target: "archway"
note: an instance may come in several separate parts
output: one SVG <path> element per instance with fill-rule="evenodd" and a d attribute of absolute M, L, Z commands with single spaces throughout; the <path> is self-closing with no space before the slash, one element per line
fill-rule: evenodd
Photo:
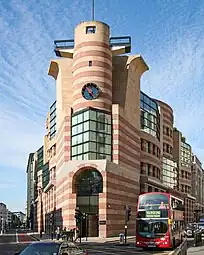
<path fill-rule="evenodd" d="M 76 200 L 76 205 L 79 209 L 79 210 L 87 215 L 83 220 L 82 223 L 82 235 L 85 236 L 93 237 L 94 236 L 98 236 L 99 232 L 98 224 L 99 202 L 99 193 L 103 193 L 103 178 L 101 174 L 98 170 L 91 168 L 89 169 L 85 169 L 80 171 L 76 176 L 75 182 Z"/>

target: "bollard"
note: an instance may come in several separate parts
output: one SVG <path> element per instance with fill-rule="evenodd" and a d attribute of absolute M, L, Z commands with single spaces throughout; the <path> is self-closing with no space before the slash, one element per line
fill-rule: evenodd
<path fill-rule="evenodd" d="M 196 246 L 197 244 L 197 231 L 195 231 L 194 236 L 194 242 L 193 246 Z"/>
<path fill-rule="evenodd" d="M 200 230 L 196 230 L 198 231 L 195 231 L 194 238 L 194 246 L 196 246 L 202 243 L 202 232 Z"/>

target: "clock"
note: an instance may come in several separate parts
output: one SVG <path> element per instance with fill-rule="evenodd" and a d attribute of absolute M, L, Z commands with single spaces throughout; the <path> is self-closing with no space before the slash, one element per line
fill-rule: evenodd
<path fill-rule="evenodd" d="M 98 86 L 96 84 L 92 83 L 87 83 L 87 84 L 83 86 L 82 91 L 82 96 L 87 100 L 91 100 L 95 99 L 99 96 L 100 92 L 100 90 Z"/>

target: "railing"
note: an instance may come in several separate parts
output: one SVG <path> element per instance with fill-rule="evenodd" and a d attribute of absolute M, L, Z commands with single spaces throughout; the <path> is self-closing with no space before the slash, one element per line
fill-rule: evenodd
<path fill-rule="evenodd" d="M 173 251 L 168 254 L 170 255 L 187 255 L 187 239 L 184 239 L 183 243 Z"/>
<path fill-rule="evenodd" d="M 130 47 L 131 45 L 131 37 L 129 36 L 125 36 L 121 37 L 111 37 L 110 40 L 110 47 L 117 46 L 125 46 Z M 74 39 L 69 39 L 71 40 L 56 40 L 54 41 L 55 49 L 59 48 L 60 49 L 70 49 L 74 48 Z"/>
<path fill-rule="evenodd" d="M 69 39 L 71 40 L 56 40 L 54 41 L 55 49 L 57 48 L 64 49 L 70 49 L 74 48 L 74 39 Z"/>
<path fill-rule="evenodd" d="M 124 36 L 122 37 L 111 37 L 110 40 L 110 45 L 111 47 L 116 46 L 131 46 L 131 37 L 129 36 Z"/>

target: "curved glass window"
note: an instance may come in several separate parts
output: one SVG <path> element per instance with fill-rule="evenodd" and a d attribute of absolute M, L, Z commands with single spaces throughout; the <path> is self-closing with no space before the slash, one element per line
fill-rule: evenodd
<path fill-rule="evenodd" d="M 102 159 L 106 159 L 111 161 L 112 157 L 112 130 L 111 115 L 105 113 L 94 109 L 85 109 L 87 110 L 77 113 L 72 116 L 72 160 L 89 160 Z"/>
<path fill-rule="evenodd" d="M 103 191 L 103 180 L 102 176 L 99 171 L 95 170 L 85 170 L 79 174 L 76 179 L 76 192 L 78 196 L 82 196 L 86 195 L 88 196 L 100 193 L 104 192 Z"/>
<path fill-rule="evenodd" d="M 159 141 L 160 139 L 160 116 L 157 103 L 156 102 L 141 91 L 140 92 L 140 116 L 141 130 L 150 134 L 151 135 L 157 137 Z"/>

